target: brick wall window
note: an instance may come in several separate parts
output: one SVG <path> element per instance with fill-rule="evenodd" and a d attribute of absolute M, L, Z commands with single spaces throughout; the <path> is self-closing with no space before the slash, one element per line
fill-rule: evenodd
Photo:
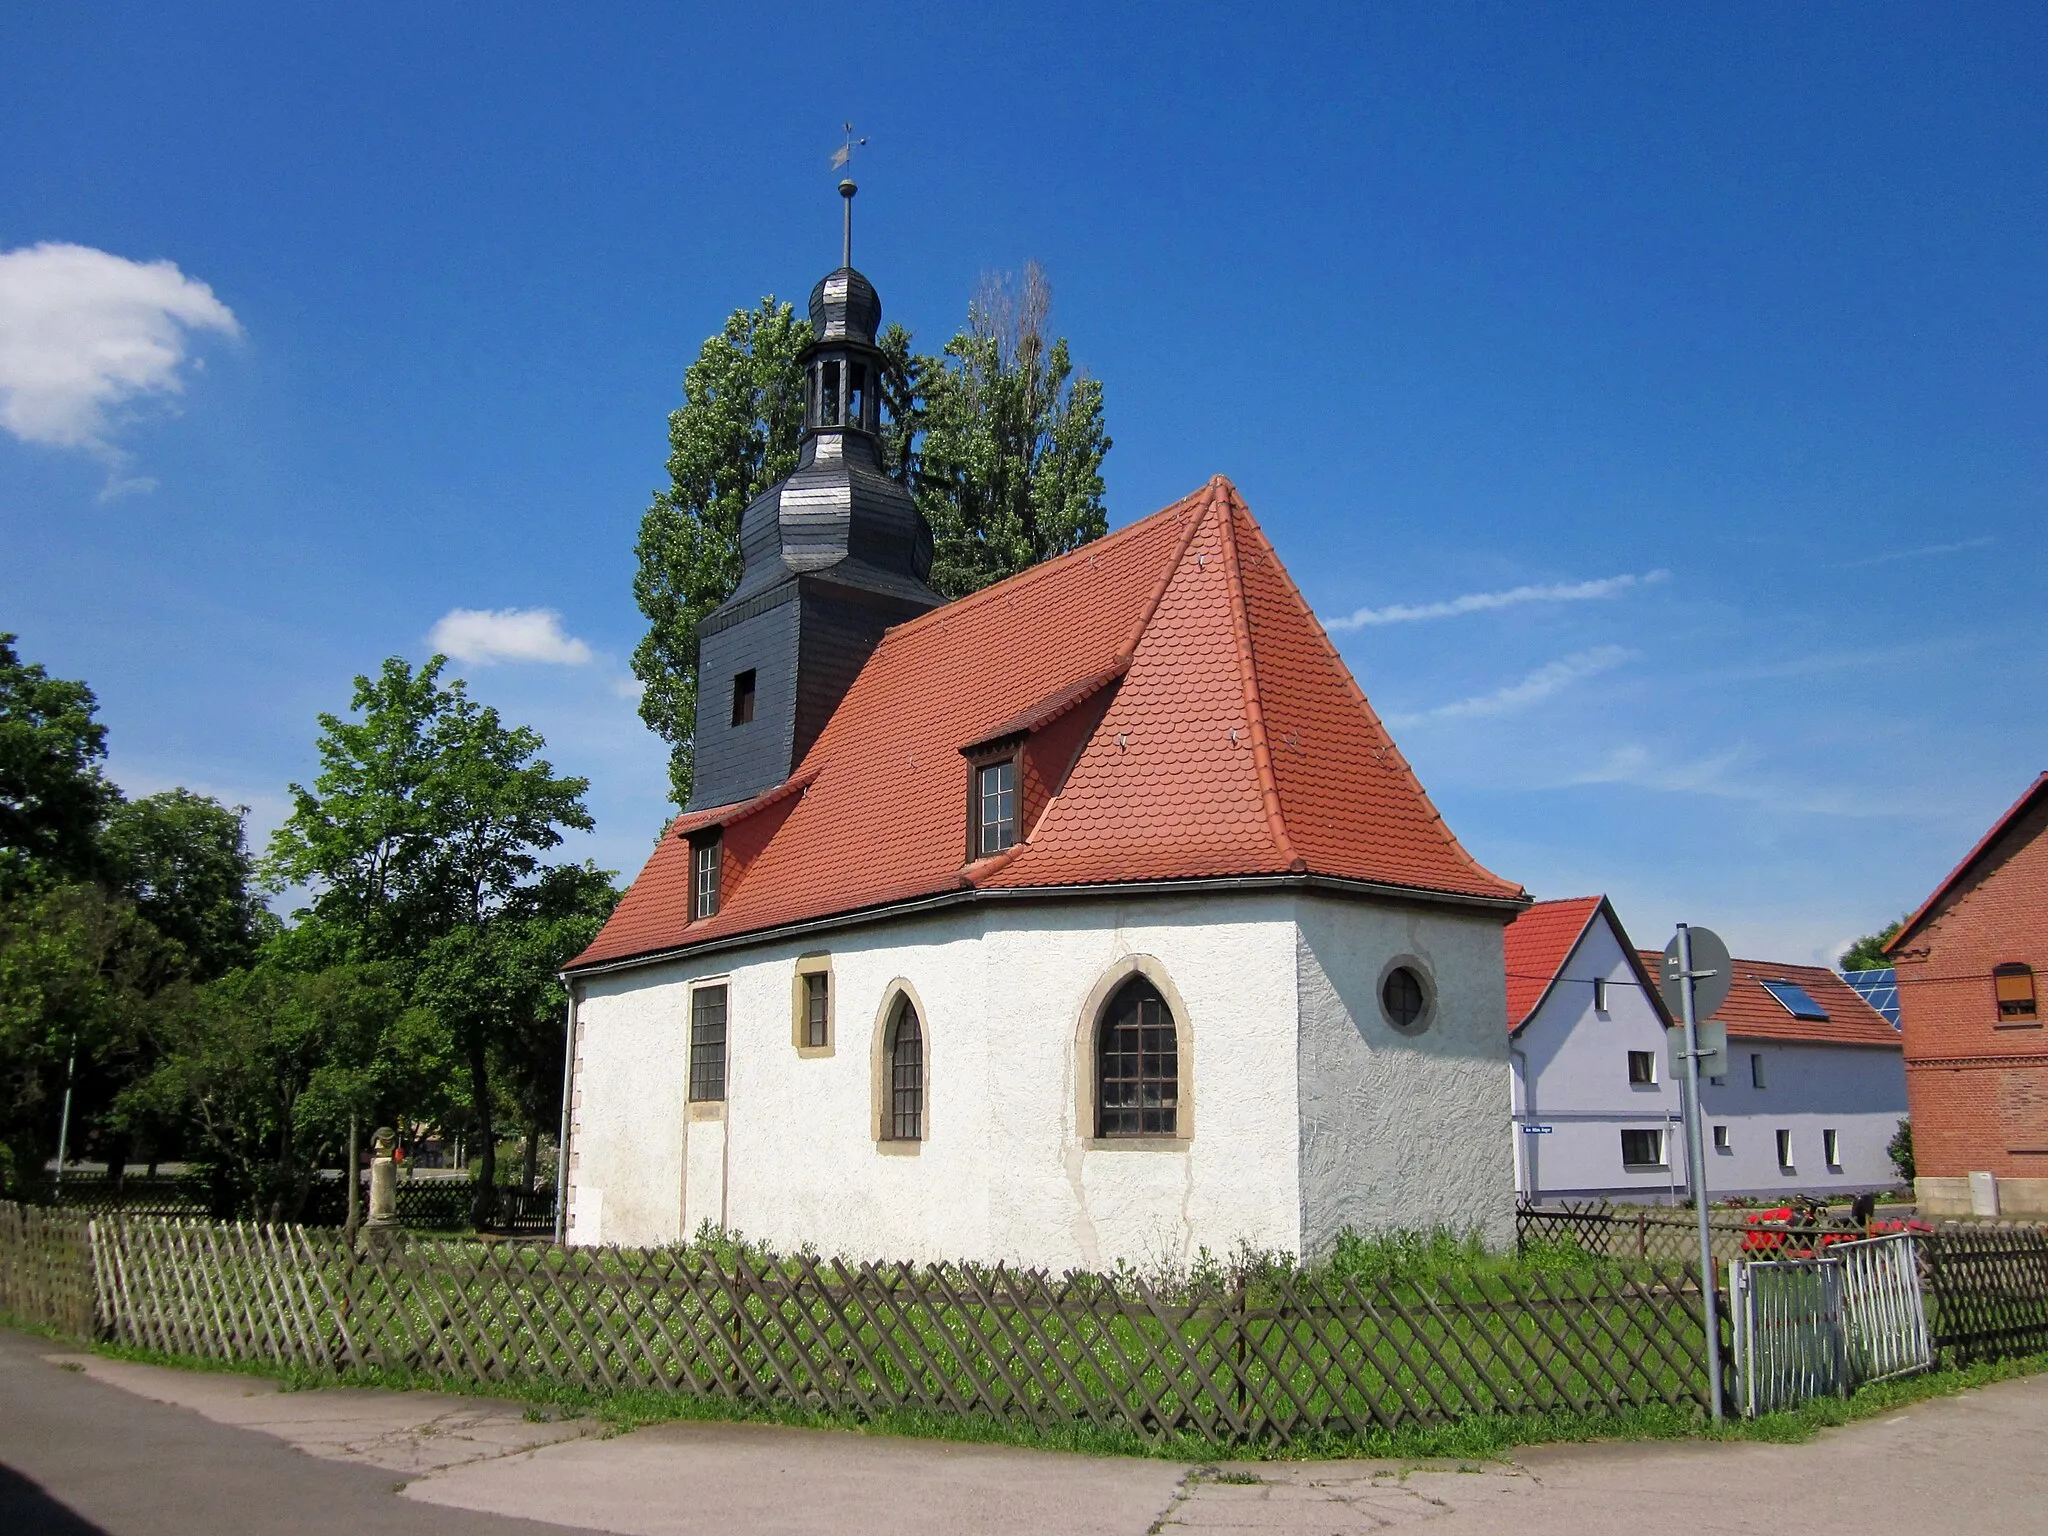
<path fill-rule="evenodd" d="M 2008 963 L 1994 967 L 1993 976 L 1999 1023 L 2004 1024 L 2037 1024 L 2039 1020 L 2034 974 L 2031 967 L 2022 963 Z"/>
<path fill-rule="evenodd" d="M 694 1102 L 723 1102 L 726 1097 L 727 987 L 721 984 L 697 988 L 692 994 L 689 1099 Z"/>

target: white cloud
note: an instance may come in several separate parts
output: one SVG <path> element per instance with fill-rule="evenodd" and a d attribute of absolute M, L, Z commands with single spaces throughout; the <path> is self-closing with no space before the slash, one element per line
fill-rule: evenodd
<path fill-rule="evenodd" d="M 1889 563 L 1944 555 L 1989 547 L 1997 541 L 1990 535 L 1962 541 L 1925 546 L 1911 549 L 1888 552 L 1840 565 L 1837 569 L 1854 570 Z"/>
<path fill-rule="evenodd" d="M 487 665 L 504 661 L 583 666 L 594 658 L 586 642 L 563 633 L 561 614 L 549 609 L 474 610 L 457 608 L 444 615 L 435 625 L 428 640 L 434 648 L 468 664 Z"/>
<path fill-rule="evenodd" d="M 1612 596 L 1635 587 L 1665 581 L 1671 573 L 1660 569 L 1642 575 L 1628 574 L 1583 582 L 1522 586 L 1502 591 L 1466 594 L 1450 600 L 1418 605 L 1397 604 L 1381 608 L 1360 608 L 1350 615 L 1324 620 L 1326 629 L 1337 631 L 1381 625 L 1444 618 L 1538 602 L 1582 601 Z"/>
<path fill-rule="evenodd" d="M 23 442 L 90 451 L 116 473 L 127 460 L 110 440 L 119 423 L 110 413 L 123 403 L 147 396 L 172 396 L 182 392 L 189 331 L 214 331 L 238 337 L 240 323 L 205 283 L 187 277 L 171 261 L 136 262 L 82 245 L 48 242 L 0 253 L 0 426 Z M 109 482 L 108 492 L 144 487 L 145 481 Z"/>
<path fill-rule="evenodd" d="M 1403 726 L 1438 720 L 1494 716 L 1523 708 L 1553 696 L 1575 682 L 1611 670 L 1636 654 L 1620 646 L 1605 646 L 1567 656 L 1537 669 L 1517 682 L 1487 694 L 1466 698 L 1412 714 L 1388 716 L 1388 725 Z"/>

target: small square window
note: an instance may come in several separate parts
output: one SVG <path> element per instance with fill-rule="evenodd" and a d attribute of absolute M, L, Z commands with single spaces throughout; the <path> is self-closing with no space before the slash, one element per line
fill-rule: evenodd
<path fill-rule="evenodd" d="M 689 918 L 692 922 L 715 916 L 719 909 L 722 874 L 722 839 L 716 831 L 709 835 L 692 840 L 692 875 Z"/>
<path fill-rule="evenodd" d="M 976 857 L 987 857 L 1012 847 L 1017 841 L 1016 821 L 1015 759 L 1006 759 L 977 768 L 975 777 Z"/>
<path fill-rule="evenodd" d="M 1594 978 L 1593 983 L 1593 1007 L 1596 1013 L 1603 1014 L 1609 1012 L 1609 982 L 1607 978 Z"/>
<path fill-rule="evenodd" d="M 1622 1157 L 1625 1168 L 1660 1168 L 1665 1166 L 1664 1144 L 1665 1132 L 1657 1129 L 1622 1129 L 1620 1133 Z"/>
<path fill-rule="evenodd" d="M 1823 1129 L 1823 1148 L 1825 1165 L 1832 1171 L 1840 1171 L 1841 1163 L 1838 1131 L 1834 1129 Z"/>
<path fill-rule="evenodd" d="M 1791 1171 L 1794 1167 L 1792 1148 L 1792 1134 L 1789 1129 L 1779 1128 L 1775 1133 L 1778 1164 L 1782 1170 Z"/>
<path fill-rule="evenodd" d="M 1766 1087 L 1764 1060 L 1762 1053 L 1750 1053 L 1750 1072 L 1752 1087 L 1756 1089 L 1762 1089 Z"/>
<path fill-rule="evenodd" d="M 755 718 L 756 672 L 753 668 L 737 673 L 733 680 L 731 700 L 731 725 L 735 727 L 752 722 Z"/>
<path fill-rule="evenodd" d="M 1627 1053 L 1628 1079 L 1631 1085 L 1654 1085 L 1656 1081 L 1656 1053 L 1652 1051 L 1638 1051 L 1632 1050 Z"/>
<path fill-rule="evenodd" d="M 727 989 L 722 984 L 697 988 L 692 995 L 690 1055 L 689 1099 L 694 1102 L 722 1102 L 726 1096 Z"/>
<path fill-rule="evenodd" d="M 1730 1127 L 1726 1124 L 1715 1124 L 1712 1129 L 1713 1147 L 1718 1152 L 1731 1152 L 1731 1144 Z"/>

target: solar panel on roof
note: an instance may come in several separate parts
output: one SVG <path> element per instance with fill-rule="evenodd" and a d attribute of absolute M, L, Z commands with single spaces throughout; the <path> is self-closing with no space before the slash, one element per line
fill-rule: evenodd
<path fill-rule="evenodd" d="M 1780 980 L 1762 980 L 1760 984 L 1795 1018 L 1807 1020 L 1827 1020 L 1830 1014 L 1798 984 Z"/>
<path fill-rule="evenodd" d="M 1896 1029 L 1900 1026 L 1897 973 L 1894 967 L 1843 972 L 1843 980 Z"/>

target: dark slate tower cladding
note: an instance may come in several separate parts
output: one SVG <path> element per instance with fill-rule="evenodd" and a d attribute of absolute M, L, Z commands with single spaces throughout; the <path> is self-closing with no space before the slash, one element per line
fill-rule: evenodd
<path fill-rule="evenodd" d="M 789 478 L 761 494 L 742 515 L 744 574 L 734 594 L 701 624 L 692 810 L 738 802 L 784 781 L 802 759 L 888 627 L 929 611 L 944 600 L 925 583 L 932 557 L 931 534 L 906 489 L 884 473 L 879 452 L 878 329 L 882 305 L 871 282 L 848 264 L 825 276 L 812 291 L 808 310 L 816 338 L 804 355 L 808 394 L 799 465 Z"/>

